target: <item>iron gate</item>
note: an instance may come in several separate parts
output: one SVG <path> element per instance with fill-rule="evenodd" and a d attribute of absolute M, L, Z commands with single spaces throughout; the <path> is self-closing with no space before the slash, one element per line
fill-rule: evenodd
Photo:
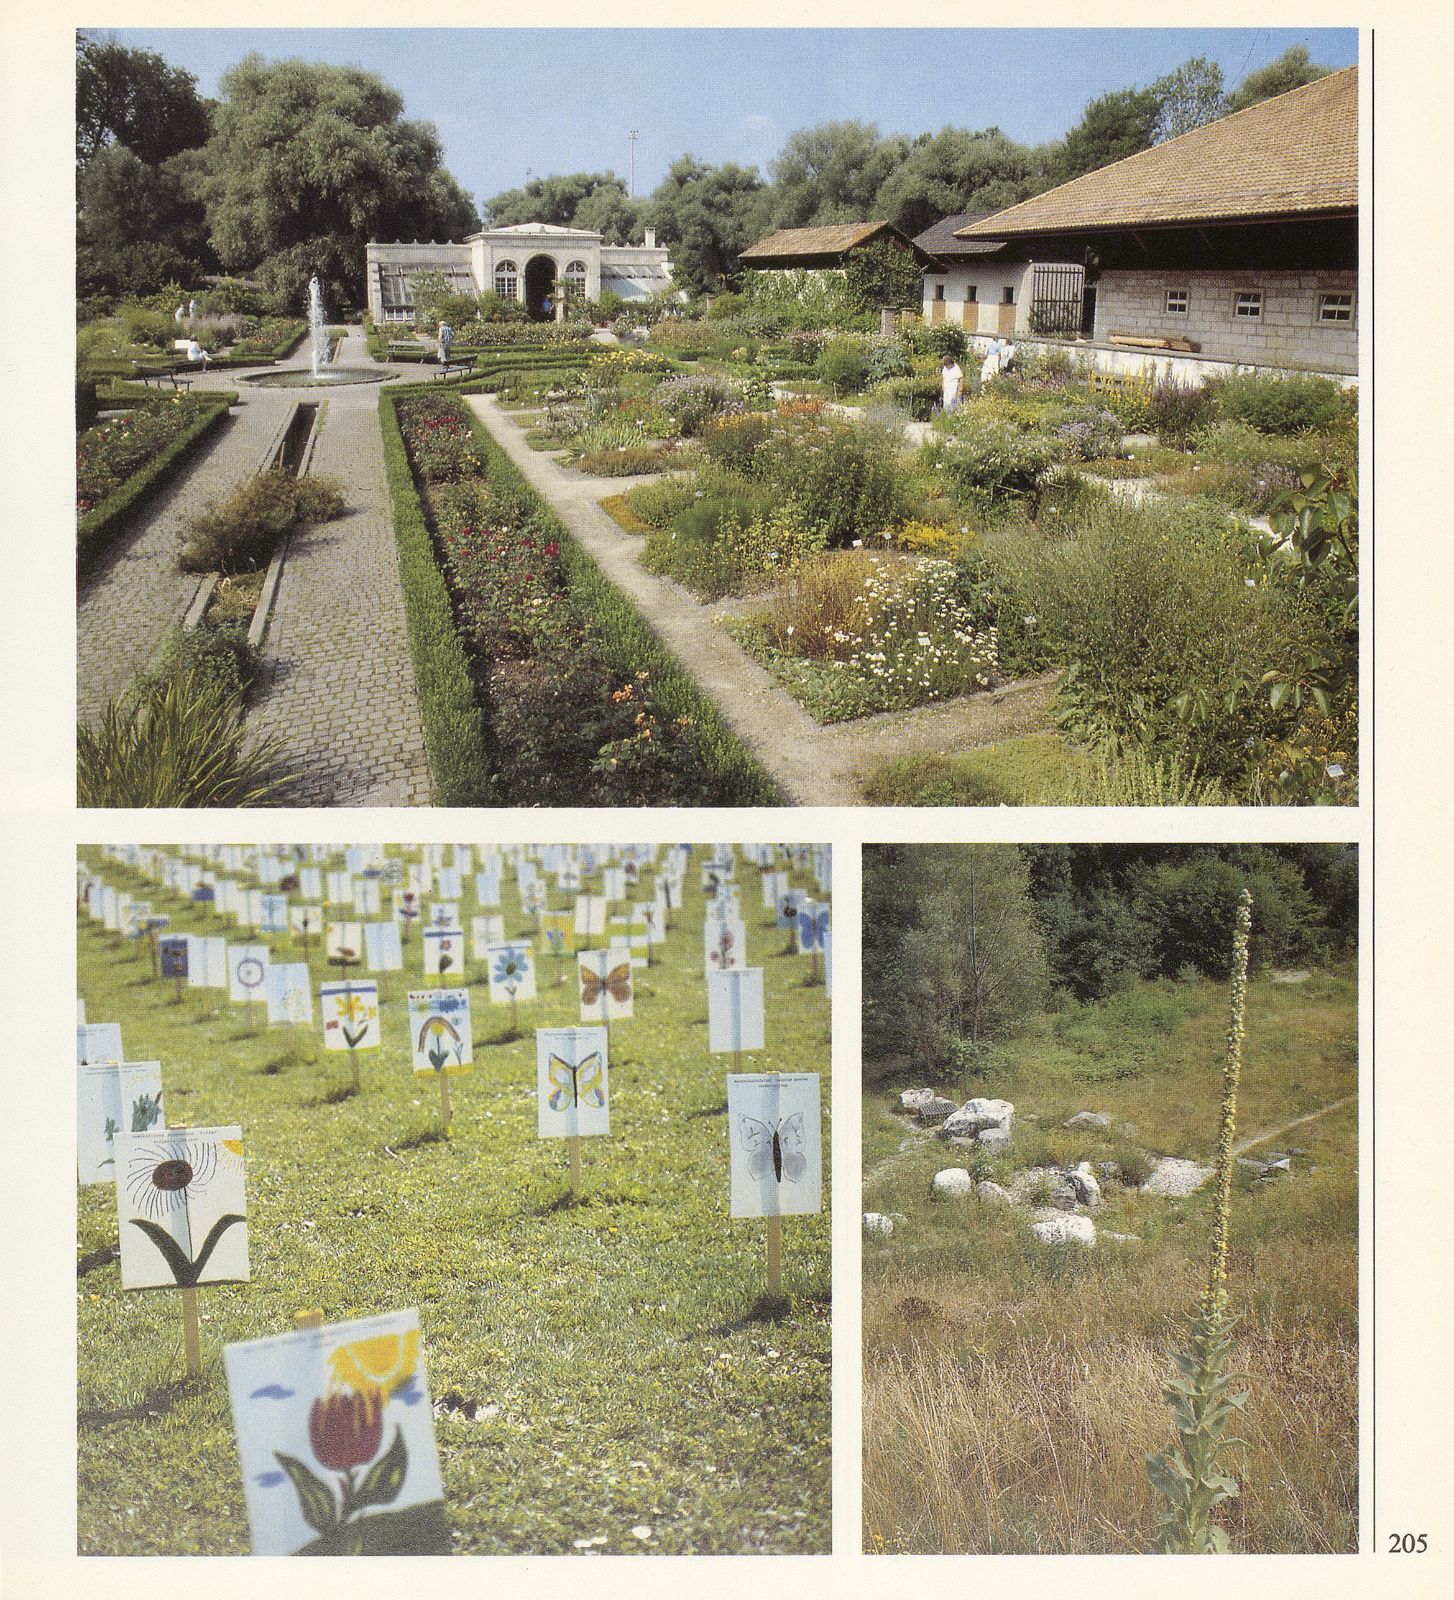
<path fill-rule="evenodd" d="M 1064 264 L 1036 264 L 1033 271 L 1030 328 L 1031 334 L 1077 336 L 1082 330 L 1083 313 L 1084 268 L 1078 265 Z"/>

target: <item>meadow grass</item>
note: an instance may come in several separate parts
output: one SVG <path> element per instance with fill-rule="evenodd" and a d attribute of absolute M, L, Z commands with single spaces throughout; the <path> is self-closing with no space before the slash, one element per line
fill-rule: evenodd
<path fill-rule="evenodd" d="M 583 1141 L 583 1198 L 570 1204 L 564 1141 L 536 1138 L 534 1028 L 579 1020 L 572 962 L 556 988 L 552 958 L 539 958 L 540 1000 L 520 1006 L 520 1036 L 511 1038 L 508 1006 L 490 1006 L 482 962 L 467 962 L 476 1061 L 472 1075 L 452 1079 L 453 1136 L 442 1139 L 436 1085 L 410 1073 L 403 1020 L 406 991 L 425 986 L 418 931 L 405 944 L 405 972 L 379 974 L 385 1048 L 360 1055 L 362 1093 L 352 1095 L 346 1054 L 323 1054 L 319 1028 L 254 1027 L 218 994 L 153 979 L 144 951 L 81 919 L 78 977 L 90 1019 L 120 1021 L 128 1059 L 160 1059 L 170 1122 L 242 1124 L 246 1139 L 252 1283 L 201 1288 L 204 1374 L 184 1379 L 177 1295 L 121 1290 L 113 1190 L 91 1185 L 78 1191 L 78 1523 L 81 1554 L 246 1554 L 248 1531 L 221 1356 L 223 1344 L 288 1330 L 298 1309 L 321 1307 L 329 1321 L 411 1306 L 421 1315 L 449 1520 L 457 1553 L 572 1552 L 575 1541 L 606 1536 L 606 1552 L 808 1552 L 828 1549 L 830 1517 L 830 1252 L 827 1214 L 784 1223 L 785 1316 L 765 1317 L 764 1223 L 727 1217 L 726 1057 L 708 1055 L 701 930 L 704 900 L 688 869 L 685 905 L 649 969 L 637 969 L 636 1017 L 611 1026 L 612 1136 Z M 744 1058 L 744 1070 L 821 1070 L 827 1151 L 829 1005 L 761 904 L 755 867 L 739 870 L 750 960 L 765 968 L 768 1049 Z M 171 915 L 173 930 L 222 933 L 222 920 L 107 862 L 106 879 Z M 290 962 L 305 958 L 289 936 L 257 937 Z M 506 934 L 529 930 L 507 888 Z M 314 983 L 331 975 L 314 939 L 309 957 Z"/>
<path fill-rule="evenodd" d="M 893 1236 L 864 1240 L 864 1548 L 879 1551 L 1016 1552 L 1155 1551 L 1158 1503 L 1144 1472 L 1145 1455 L 1166 1449 L 1171 1430 L 1161 1391 L 1204 1281 L 1212 1192 L 1166 1201 L 1107 1181 L 1095 1250 L 1036 1245 L 1021 1212 L 976 1203 L 932 1203 L 931 1174 L 968 1156 L 891 1113 L 897 1095 L 877 1090 L 864 1103 L 865 1209 L 901 1214 Z M 1290 1178 L 1260 1184 L 1240 1168 L 1233 1199 L 1230 1275 L 1235 1331 L 1232 1367 L 1249 1374 L 1251 1398 L 1226 1460 L 1242 1491 L 1219 1516 L 1236 1550 L 1342 1552 L 1357 1548 L 1357 1126 L 1352 1104 L 1292 1129 L 1274 1143 L 1299 1149 Z M 1215 1150 L 1226 988 L 1201 983 L 1138 985 L 1125 997 L 1048 1016 L 1004 1050 L 992 1080 L 965 1085 L 965 1092 L 1001 1094 L 1018 1104 L 1013 1150 L 990 1161 L 987 1174 L 1001 1181 L 1025 1165 L 1118 1159 L 1128 1145 L 1210 1162 Z M 1356 1092 L 1356 979 L 1351 967 L 1321 972 L 1298 987 L 1253 980 L 1238 1135 L 1245 1139 Z M 1111 1112 L 1109 1129 L 1065 1129 L 1064 1120 L 1078 1109 Z M 1139 1242 L 1115 1244 L 1106 1231 L 1139 1235 Z"/>

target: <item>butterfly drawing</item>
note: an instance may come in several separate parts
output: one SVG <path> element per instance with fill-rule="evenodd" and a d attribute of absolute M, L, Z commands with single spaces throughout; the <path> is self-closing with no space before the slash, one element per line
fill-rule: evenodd
<path fill-rule="evenodd" d="M 582 985 L 582 1003 L 586 1006 L 597 1005 L 604 990 L 613 999 L 623 1004 L 631 999 L 631 974 L 629 962 L 625 962 L 610 969 L 603 978 L 588 967 L 581 967 L 580 974 Z"/>
<path fill-rule="evenodd" d="M 559 1111 L 582 1104 L 598 1108 L 605 1105 L 605 1093 L 603 1083 L 604 1066 L 600 1052 L 595 1050 L 574 1064 L 553 1053 L 549 1057 L 548 1077 L 552 1087 L 547 1100 L 552 1110 Z"/>
<path fill-rule="evenodd" d="M 779 1120 L 771 1125 L 739 1112 L 739 1126 L 744 1147 L 748 1154 L 749 1171 L 753 1180 L 760 1180 L 770 1173 L 778 1183 L 787 1180 L 796 1183 L 803 1182 L 808 1166 L 805 1150 L 804 1114 L 799 1112 Z"/>

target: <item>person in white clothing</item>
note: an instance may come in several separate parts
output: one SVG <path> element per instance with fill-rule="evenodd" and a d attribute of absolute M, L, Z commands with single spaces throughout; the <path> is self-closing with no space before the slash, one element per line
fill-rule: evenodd
<path fill-rule="evenodd" d="M 941 390 L 943 410 L 947 413 L 957 410 L 961 404 L 963 393 L 963 373 L 956 359 L 951 355 L 945 355 L 941 368 Z"/>

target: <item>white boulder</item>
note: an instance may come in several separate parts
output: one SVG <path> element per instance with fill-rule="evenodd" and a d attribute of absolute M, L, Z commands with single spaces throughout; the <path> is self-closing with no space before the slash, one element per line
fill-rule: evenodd
<path fill-rule="evenodd" d="M 894 1230 L 894 1222 L 889 1216 L 874 1212 L 865 1212 L 863 1216 L 863 1225 L 865 1233 L 887 1236 L 892 1234 Z"/>
<path fill-rule="evenodd" d="M 981 1202 L 998 1205 L 1014 1205 L 1013 1197 L 1004 1187 L 990 1180 L 983 1180 L 975 1186 L 975 1196 Z"/>
<path fill-rule="evenodd" d="M 1082 1111 L 1075 1114 L 1067 1120 L 1064 1126 L 1069 1127 L 1088 1127 L 1105 1128 L 1109 1126 L 1111 1118 L 1109 1113 Z"/>
<path fill-rule="evenodd" d="M 1011 1141 L 1010 1133 L 1007 1127 L 996 1127 L 983 1130 L 977 1135 L 976 1143 L 981 1150 L 989 1155 L 1009 1149 Z"/>
<path fill-rule="evenodd" d="M 974 1182 L 967 1170 L 963 1168 L 947 1168 L 936 1173 L 931 1184 L 931 1196 L 938 1199 L 964 1197 L 974 1192 Z"/>
<path fill-rule="evenodd" d="M 1186 1158 L 1161 1157 L 1142 1186 L 1142 1192 L 1160 1197 L 1177 1198 L 1191 1194 L 1203 1186 L 1214 1174 L 1214 1168 L 1201 1166 Z"/>
<path fill-rule="evenodd" d="M 1077 1202 L 1093 1210 L 1099 1206 L 1102 1196 L 1101 1187 L 1088 1161 L 1083 1161 L 1067 1173 L 1067 1177 L 1076 1194 Z"/>
<path fill-rule="evenodd" d="M 949 1116 L 943 1125 L 946 1136 L 977 1135 L 988 1129 L 1000 1129 L 1008 1133 L 1015 1108 L 1012 1103 L 1001 1099 L 971 1098 Z"/>
<path fill-rule="evenodd" d="M 915 1115 L 922 1105 L 926 1104 L 936 1098 L 934 1091 L 928 1088 L 912 1088 L 901 1092 L 899 1098 L 899 1105 L 901 1110 Z"/>
<path fill-rule="evenodd" d="M 1040 1242 L 1047 1244 L 1075 1243 L 1088 1247 L 1094 1246 L 1096 1239 L 1095 1225 L 1089 1217 L 1069 1214 L 1054 1210 L 1043 1210 L 1035 1212 L 1031 1225 L 1031 1233 Z"/>

